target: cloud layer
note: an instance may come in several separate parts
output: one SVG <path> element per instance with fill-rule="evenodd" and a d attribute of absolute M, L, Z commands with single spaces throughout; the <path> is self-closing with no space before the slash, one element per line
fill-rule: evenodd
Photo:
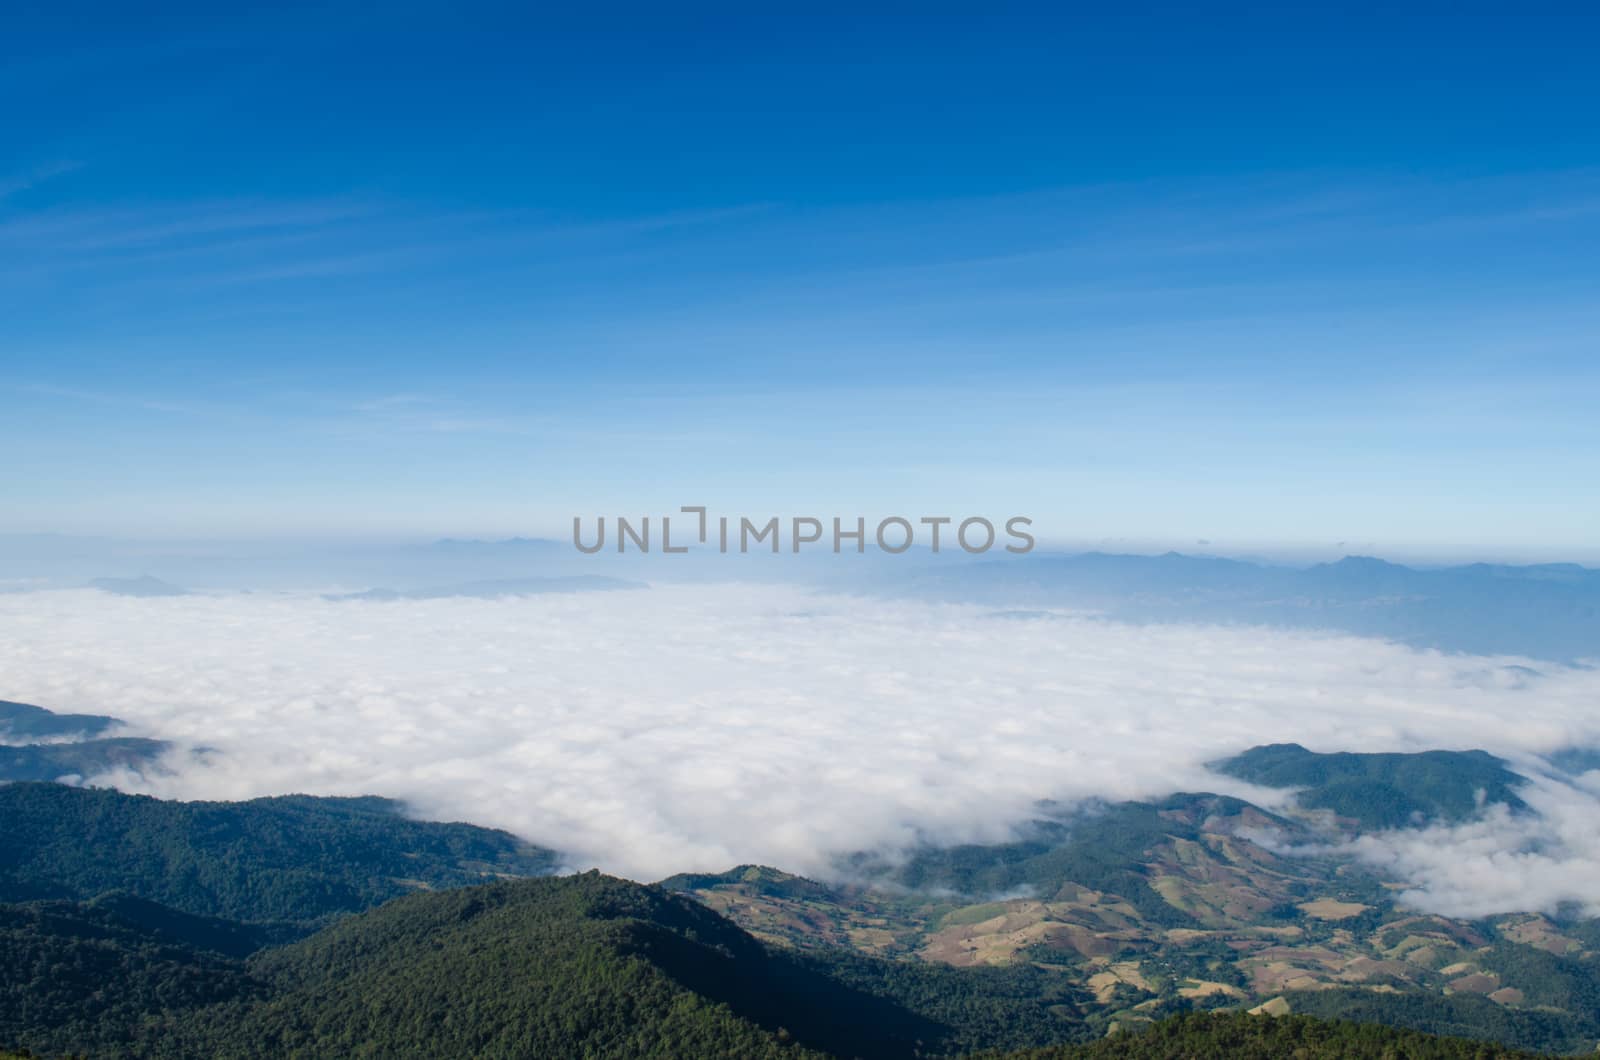
<path fill-rule="evenodd" d="M 1482 917 L 1514 910 L 1553 911 L 1576 904 L 1589 916 L 1600 915 L 1600 772 L 1590 772 L 1572 782 L 1535 773 L 1521 795 L 1537 816 L 1511 815 L 1504 806 L 1491 806 L 1481 819 L 1461 825 L 1400 830 L 1359 837 L 1347 851 L 1411 884 L 1401 899 L 1419 909 L 1464 918 Z"/>
<path fill-rule="evenodd" d="M 1001 840 L 1039 798 L 1146 797 L 1189 788 L 1251 793 L 1204 770 L 1203 762 L 1264 742 L 1298 741 L 1316 750 L 1484 749 L 1511 756 L 1600 741 L 1600 673 L 1546 666 L 1531 674 L 1514 659 L 1444 656 L 1351 637 L 1181 626 L 1136 627 L 1065 615 L 1017 620 L 972 607 L 820 596 L 789 588 L 731 586 L 489 600 L 344 601 L 277 595 L 132 599 L 79 590 L 0 595 L 0 696 L 64 711 L 106 712 L 125 718 L 137 733 L 215 749 L 162 778 L 109 777 L 119 786 L 174 798 L 237 798 L 294 791 L 401 796 L 426 815 L 503 827 L 564 852 L 571 862 L 645 879 L 754 861 L 822 874 L 834 854 L 917 843 Z M 1360 853 L 1413 881 L 1418 902 L 1448 913 L 1525 907 L 1529 879 L 1550 897 L 1600 902 L 1600 849 L 1582 837 L 1600 830 L 1600 792 L 1560 784 L 1529 799 L 1547 810 L 1541 861 L 1517 860 L 1525 825 L 1492 820 L 1465 829 L 1372 840 Z"/>

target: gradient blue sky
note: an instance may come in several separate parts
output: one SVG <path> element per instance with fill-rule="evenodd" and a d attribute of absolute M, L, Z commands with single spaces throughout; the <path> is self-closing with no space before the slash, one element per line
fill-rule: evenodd
<path fill-rule="evenodd" d="M 701 501 L 732 512 L 1031 515 L 1054 542 L 1251 543 L 1584 558 L 1599 556 L 1600 335 L 1600 20 L 1576 15 L 1054 17 L 1015 8 L 1000 16 L 635 12 L 616 8 L 594 19 L 483 8 L 468 14 L 303 6 L 240 17 L 203 9 L 132 15 L 124 4 L 51 15 L 23 5 L 0 39 L 0 531 L 192 536 L 565 534 L 574 513 L 648 512 Z"/>

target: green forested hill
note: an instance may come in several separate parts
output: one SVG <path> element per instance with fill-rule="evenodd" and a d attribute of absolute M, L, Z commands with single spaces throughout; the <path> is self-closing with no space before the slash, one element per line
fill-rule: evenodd
<path fill-rule="evenodd" d="M 1297 802 L 1306 809 L 1325 809 L 1368 828 L 1394 828 L 1431 819 L 1460 822 L 1477 811 L 1482 801 L 1505 804 L 1516 811 L 1527 808 L 1515 791 L 1523 780 L 1507 769 L 1501 760 L 1483 751 L 1430 751 L 1418 753 L 1315 753 L 1297 744 L 1276 744 L 1257 747 L 1212 765 L 1220 772 L 1264 786 L 1302 788 Z"/>
<path fill-rule="evenodd" d="M 204 1015 L 206 1052 L 219 1057 L 374 1055 L 517 1057 L 817 1056 L 807 1047 L 829 1037 L 830 1014 L 811 1003 L 829 992 L 825 980 L 788 981 L 758 944 L 727 922 L 690 902 L 607 878 L 592 876 L 495 885 L 404 899 L 340 923 L 296 945 L 263 955 L 254 968 L 275 985 L 275 995 L 263 1005 L 231 1007 Z M 893 1012 L 901 1028 L 870 1021 L 861 1034 L 887 1042 L 922 1027 Z"/>
<path fill-rule="evenodd" d="M 1318 1020 L 1302 1016 L 1274 1018 L 1234 1014 L 1187 1014 L 1170 1018 L 1141 1031 L 1117 1035 L 1092 1044 L 1028 1050 L 1004 1055 L 984 1054 L 992 1060 L 1485 1060 L 1534 1056 L 1475 1041 L 1439 1037 L 1377 1025 Z"/>
<path fill-rule="evenodd" d="M 15 746 L 0 746 L 0 781 L 51 781 L 68 776 L 91 777 L 123 767 L 138 769 L 167 749 L 168 745 L 162 741 L 140 738 L 106 738 L 78 741 Z"/>
<path fill-rule="evenodd" d="M 0 907 L 0 1039 L 50 1053 L 170 1058 L 387 1056 L 402 1057 L 824 1057 L 902 1058 L 1070 1039 L 1084 1028 L 1059 985 L 1032 969 L 961 970 L 840 955 L 836 960 L 771 948 L 699 904 L 668 892 L 591 873 L 582 876 L 513 881 L 406 897 L 339 922 L 302 941 L 239 961 L 168 932 L 164 918 L 142 908 L 139 922 L 101 905 L 50 901 Z"/>
<path fill-rule="evenodd" d="M 841 965 L 768 947 L 693 900 L 591 872 L 582 876 L 520 881 L 407 898 L 342 922 L 296 945 L 262 953 L 251 965 L 252 972 L 273 984 L 274 996 L 264 1004 L 206 1014 L 216 1028 L 208 1042 L 216 1056 L 344 1055 L 361 1047 L 378 1054 L 497 1057 L 664 1057 L 832 1055 L 893 1058 L 955 1051 L 971 1041 L 1058 1041 L 1079 1029 L 1073 1015 L 1048 1011 L 1049 993 L 1029 976 L 981 975 L 848 957 Z"/>
<path fill-rule="evenodd" d="M 1296 1013 L 1318 1018 L 1357 1021 L 1363 1024 L 1480 1040 L 1556 1054 L 1595 1053 L 1596 1032 L 1600 1030 L 1600 1013 L 1593 1009 L 1572 1011 L 1541 1007 L 1506 1007 L 1474 993 L 1438 994 L 1415 992 L 1382 993 L 1355 988 L 1294 992 L 1285 996 Z"/>
<path fill-rule="evenodd" d="M 281 921 L 313 926 L 333 915 L 356 911 L 418 889 L 458 886 L 500 877 L 537 875 L 551 871 L 553 856 L 506 833 L 467 825 L 413 821 L 399 814 L 400 805 L 384 799 L 289 796 L 235 803 L 177 802 L 46 783 L 0 784 L 0 887 L 7 894 L 25 886 L 36 894 L 88 899 L 108 891 L 122 891 L 193 914 L 256 922 Z"/>
<path fill-rule="evenodd" d="M 81 1051 L 104 1055 L 123 1055 L 168 1033 L 171 1023 L 189 1010 L 255 993 L 259 990 L 240 961 L 131 920 L 104 906 L 69 902 L 0 905 L 0 1040 L 53 1054 Z"/>
<path fill-rule="evenodd" d="M 0 781 L 51 781 L 68 777 L 88 778 L 122 768 L 137 771 L 157 758 L 171 746 L 160 739 L 106 736 L 120 724 L 118 719 L 106 715 L 58 714 L 37 706 L 0 700 Z"/>
<path fill-rule="evenodd" d="M 88 739 L 102 734 L 117 724 L 117 719 L 103 715 L 73 714 L 59 714 L 38 706 L 0 699 L 0 737 L 8 743 L 20 743 L 41 740 Z"/>

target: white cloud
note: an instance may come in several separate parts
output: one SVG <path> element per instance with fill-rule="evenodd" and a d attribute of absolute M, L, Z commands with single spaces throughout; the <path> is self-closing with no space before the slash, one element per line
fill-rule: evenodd
<path fill-rule="evenodd" d="M 1587 774 L 1588 782 L 1568 783 L 1535 773 L 1521 795 L 1536 815 L 1513 815 L 1503 806 L 1490 806 L 1481 819 L 1465 824 L 1393 831 L 1359 837 L 1344 849 L 1412 884 L 1402 897 L 1405 903 L 1427 911 L 1469 919 L 1518 910 L 1552 912 L 1569 903 L 1580 905 L 1589 917 L 1600 913 L 1600 773 Z"/>
<path fill-rule="evenodd" d="M 834 853 L 901 847 L 924 835 L 943 841 L 998 840 L 1041 798 L 1144 797 L 1183 789 L 1242 790 L 1205 772 L 1203 762 L 1263 742 L 1297 741 L 1319 750 L 1485 749 L 1508 755 L 1600 740 L 1600 673 L 1541 665 L 1542 677 L 1503 668 L 1526 660 L 1442 656 L 1351 637 L 1176 626 L 1142 628 L 1071 617 L 1029 622 L 987 617 L 988 608 L 813 596 L 788 587 L 696 587 L 514 599 L 347 602 L 273 595 L 131 599 L 84 591 L 0 595 L 0 697 L 124 717 L 136 731 L 218 750 L 167 778 L 116 778 L 119 786 L 180 798 L 237 798 L 293 791 L 402 796 L 425 815 L 499 826 L 566 852 L 573 863 L 645 878 L 756 861 L 820 874 Z M 1420 900 L 1463 910 L 1485 895 L 1525 904 L 1493 875 L 1515 829 L 1494 820 L 1482 825 L 1484 859 L 1463 876 L 1447 845 L 1363 852 L 1417 881 Z M 1600 824 L 1595 802 L 1549 801 L 1553 841 L 1544 854 L 1560 867 L 1594 852 L 1574 846 L 1578 831 Z M 1587 900 L 1600 900 L 1599 861 L 1573 875 Z"/>

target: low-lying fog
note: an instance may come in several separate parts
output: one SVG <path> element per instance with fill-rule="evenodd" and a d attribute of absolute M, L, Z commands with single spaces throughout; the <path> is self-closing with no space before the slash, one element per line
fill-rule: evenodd
<path fill-rule="evenodd" d="M 1530 766 L 1526 754 L 1600 743 L 1600 672 L 1518 659 L 1439 655 L 1356 637 L 1178 625 L 1136 627 L 1058 612 L 996 613 L 992 608 L 822 595 L 790 587 L 733 585 L 478 599 L 327 600 L 310 594 L 132 598 L 87 590 L 0 594 L 0 698 L 123 717 L 133 732 L 212 751 L 172 755 L 170 775 L 98 777 L 98 782 L 172 798 L 236 798 L 291 792 L 399 796 L 424 815 L 501 827 L 563 852 L 572 867 L 592 866 L 643 879 L 752 861 L 824 876 L 835 854 L 932 842 L 1002 840 L 1039 799 L 1132 798 L 1185 790 L 1243 790 L 1205 771 L 1204 762 L 1260 743 L 1297 741 L 1317 750 L 1487 749 Z M 1417 905 L 1462 915 L 1600 899 L 1600 784 L 1538 782 L 1527 799 L 1543 813 L 1537 825 L 1501 819 L 1364 840 L 1359 853 L 1413 882 Z"/>

